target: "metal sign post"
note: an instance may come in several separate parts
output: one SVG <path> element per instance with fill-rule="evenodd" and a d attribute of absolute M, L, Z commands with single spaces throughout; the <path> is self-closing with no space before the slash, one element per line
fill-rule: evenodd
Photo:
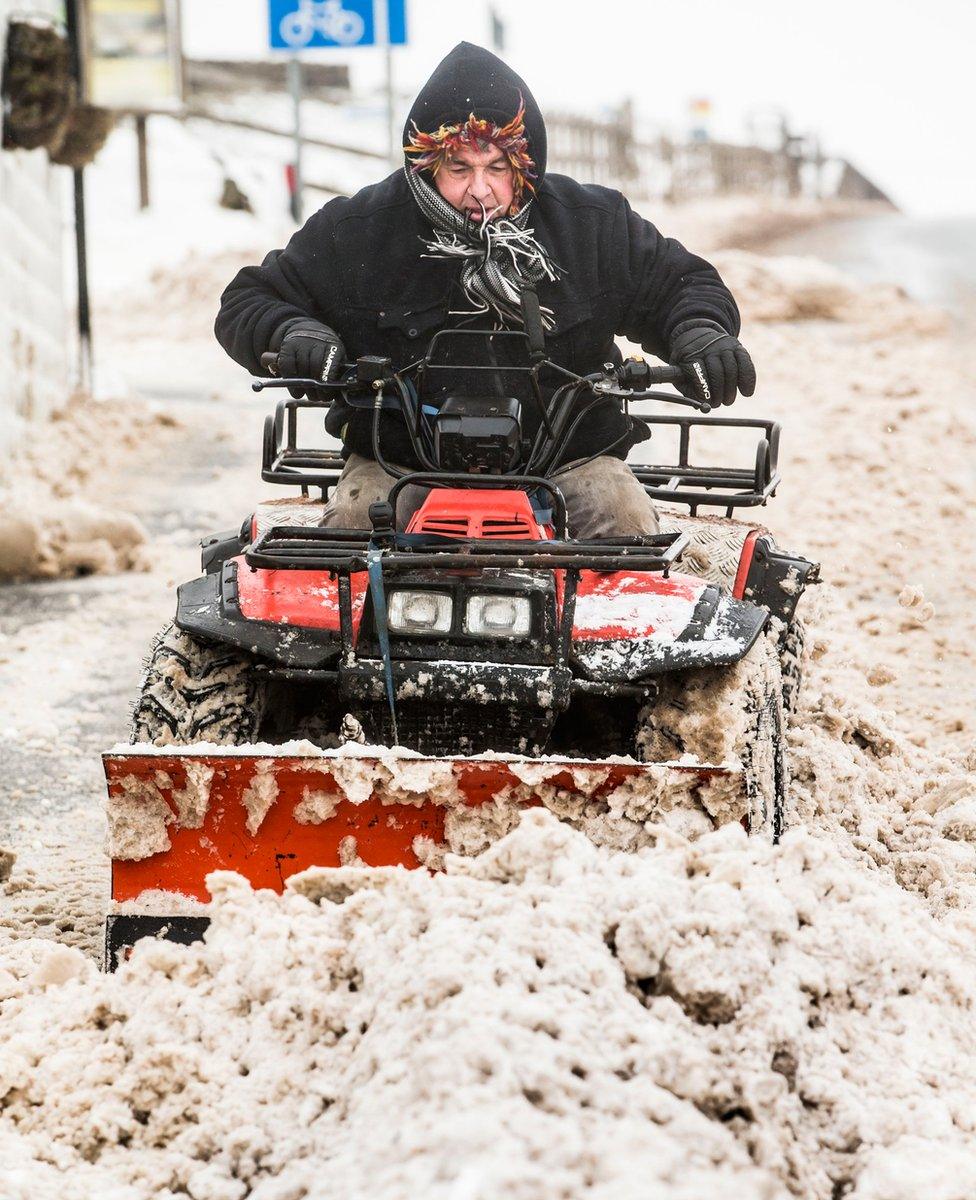
<path fill-rule="evenodd" d="M 140 211 L 148 208 L 150 203 L 148 142 L 147 131 L 147 116 L 143 113 L 136 113 L 135 118 L 135 124 L 137 139 L 137 164 L 138 170 L 139 204 Z"/>
<path fill-rule="evenodd" d="M 291 213 L 296 224 L 301 224 L 303 219 L 302 168 L 302 151 L 303 147 L 301 113 L 302 85 L 302 74 L 300 56 L 296 53 L 288 59 L 288 82 L 293 104 L 294 146 L 293 173 L 290 181 L 290 199 Z"/>
<path fill-rule="evenodd" d="M 84 177 L 83 168 L 72 169 L 75 243 L 77 272 L 78 383 L 83 391 L 92 392 L 94 385 L 94 364 L 89 292 Z M 77 0 L 66 5 L 66 25 L 73 73 L 80 96 L 85 94 L 85 65 L 82 42 L 83 34 L 80 19 L 79 4 Z"/>
<path fill-rule="evenodd" d="M 391 35 L 389 24 L 388 0 L 374 0 L 374 19 L 375 39 L 378 44 L 383 46 L 385 63 L 385 98 L 387 137 L 387 158 L 393 166 L 396 162 L 395 148 L 396 144 L 394 123 L 395 119 L 395 106 L 393 84 L 393 63 Z"/>
<path fill-rule="evenodd" d="M 298 52 L 305 49 L 326 48 L 338 49 L 374 46 L 382 46 L 385 58 L 385 77 L 384 98 L 387 156 L 394 166 L 399 159 L 399 153 L 393 73 L 393 46 L 406 44 L 406 0 L 268 0 L 269 48 L 292 51 L 288 69 L 289 87 L 294 101 L 295 147 L 295 164 L 288 170 L 293 214 L 301 211 L 301 146 L 300 101 L 301 79 Z"/>

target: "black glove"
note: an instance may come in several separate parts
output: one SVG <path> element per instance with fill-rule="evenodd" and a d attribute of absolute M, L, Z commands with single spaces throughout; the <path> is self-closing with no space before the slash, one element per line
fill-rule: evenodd
<path fill-rule="evenodd" d="M 756 385 L 756 371 L 750 356 L 737 338 L 728 333 L 717 324 L 706 320 L 694 320 L 681 323 L 671 335 L 669 359 L 673 365 L 682 367 L 686 379 L 676 385 L 683 395 L 710 403 L 712 406 L 733 404 L 737 391 L 746 396 L 752 396 Z"/>
<path fill-rule="evenodd" d="M 332 381 L 341 375 L 347 359 L 343 343 L 333 330 L 321 323 L 313 320 L 295 319 L 282 326 L 274 340 L 278 341 L 278 376 L 282 378 L 305 378 Z M 297 398 L 304 394 L 319 400 L 330 398 L 332 393 L 311 389 L 289 388 L 290 393 Z"/>

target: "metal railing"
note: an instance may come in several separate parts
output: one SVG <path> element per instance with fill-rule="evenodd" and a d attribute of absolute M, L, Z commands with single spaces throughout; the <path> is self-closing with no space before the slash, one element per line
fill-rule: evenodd
<path fill-rule="evenodd" d="M 662 136 L 648 138 L 637 131 L 629 101 L 603 119 L 562 112 L 546 114 L 549 145 L 548 168 L 583 182 L 615 187 L 633 197 L 679 203 L 699 198 L 727 195 L 760 195 L 776 198 L 799 197 L 868 200 L 891 204 L 890 199 L 866 176 L 846 160 L 821 154 L 816 140 L 784 135 L 782 149 L 704 140 L 678 141 Z M 293 131 L 246 118 L 224 114 L 196 101 L 183 111 L 183 117 L 292 139 Z M 307 135 L 306 144 L 343 155 L 374 160 L 381 168 L 387 165 L 386 153 Z M 327 183 L 308 180 L 305 186 L 332 194 L 342 190 Z"/>

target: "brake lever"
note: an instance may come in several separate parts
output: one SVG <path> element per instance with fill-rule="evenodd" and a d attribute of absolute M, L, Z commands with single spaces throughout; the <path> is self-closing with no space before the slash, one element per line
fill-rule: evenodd
<path fill-rule="evenodd" d="M 714 406 L 704 401 L 699 401 L 693 398 L 686 397 L 676 393 L 666 392 L 650 389 L 648 390 L 629 394 L 631 400 L 656 399 L 679 405 L 693 408 L 704 414 L 710 413 Z"/>
<path fill-rule="evenodd" d="M 355 377 L 343 380 L 326 381 L 307 378 L 263 379 L 252 379 L 251 386 L 253 392 L 260 392 L 268 388 L 280 388 L 299 387 L 304 389 L 311 388 L 319 390 L 328 390 L 341 391 L 347 389 L 357 382 Z"/>
<path fill-rule="evenodd" d="M 630 402 L 635 400 L 656 399 L 683 406 L 691 407 L 703 413 L 709 413 L 713 406 L 706 402 L 683 396 L 679 393 L 666 392 L 649 389 L 637 391 L 617 386 L 609 379 L 605 378 L 592 384 L 593 389 L 597 394 Z"/>

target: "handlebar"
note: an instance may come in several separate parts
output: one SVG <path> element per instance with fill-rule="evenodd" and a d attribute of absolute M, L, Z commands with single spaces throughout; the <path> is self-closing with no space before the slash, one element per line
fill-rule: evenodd
<path fill-rule="evenodd" d="M 661 400 L 693 409 L 706 414 L 711 411 L 713 404 L 689 396 L 652 390 L 662 384 L 680 384 L 686 377 L 683 368 L 673 365 L 652 366 L 641 358 L 629 358 L 621 366 L 605 365 L 603 376 L 587 376 L 595 393 L 619 399 L 625 402 L 641 400 Z"/>
<path fill-rule="evenodd" d="M 618 367 L 606 364 L 604 374 L 585 377 L 595 392 L 627 399 L 659 399 L 694 408 L 704 413 L 711 411 L 711 405 L 691 398 L 664 393 L 652 393 L 650 389 L 665 384 L 678 384 L 684 377 L 683 368 L 671 365 L 652 366 L 640 358 L 631 358 Z M 384 362 L 389 369 L 389 360 L 363 358 L 349 368 L 341 378 L 331 381 L 297 378 L 252 380 L 253 392 L 260 392 L 268 388 L 311 388 L 338 393 L 367 379 L 380 378 L 375 373 L 375 364 Z M 543 323 L 537 295 L 527 288 L 522 295 L 523 314 L 533 367 L 545 362 Z M 275 374 L 278 366 L 278 353 L 265 351 L 260 357 L 261 367 Z"/>

